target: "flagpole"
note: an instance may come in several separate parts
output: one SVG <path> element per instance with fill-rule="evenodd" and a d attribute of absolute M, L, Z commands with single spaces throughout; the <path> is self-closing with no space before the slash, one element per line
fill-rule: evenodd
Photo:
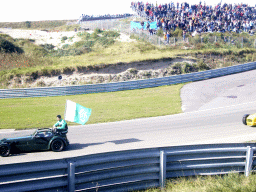
<path fill-rule="evenodd" d="M 64 116 L 64 120 L 66 118 L 66 114 L 67 106 L 67 101 L 69 100 L 66 100 L 65 109 Z"/>

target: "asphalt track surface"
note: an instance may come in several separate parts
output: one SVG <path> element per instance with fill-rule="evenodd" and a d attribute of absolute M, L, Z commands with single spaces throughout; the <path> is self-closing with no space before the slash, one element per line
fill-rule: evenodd
<path fill-rule="evenodd" d="M 0 164 L 6 164 L 46 160 L 66 158 L 106 152 L 134 149 L 183 145 L 219 143 L 237 143 L 256 140 L 256 128 L 250 127 L 243 125 L 241 119 L 244 114 L 256 113 L 256 70 L 247 72 L 191 83 L 184 86 L 181 91 L 182 105 L 183 113 L 174 115 L 139 119 L 108 123 L 69 127 L 68 137 L 71 145 L 65 150 L 61 152 L 54 152 L 50 151 L 15 154 L 4 158 L 0 156 Z M 21 136 L 31 134 L 34 130 L 26 131 L 1 131 L 0 138 Z"/>

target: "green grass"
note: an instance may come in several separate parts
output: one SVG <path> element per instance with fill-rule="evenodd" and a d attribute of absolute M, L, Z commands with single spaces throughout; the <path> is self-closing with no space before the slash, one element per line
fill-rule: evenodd
<path fill-rule="evenodd" d="M 230 47 L 225 45 L 209 47 L 199 43 L 193 48 L 186 50 L 183 49 L 184 45 L 175 47 L 163 47 L 156 46 L 144 41 L 132 42 L 119 42 L 114 40 L 119 34 L 113 31 L 102 31 L 97 29 L 91 34 L 84 32 L 79 32 L 78 35 L 83 39 L 64 49 L 60 49 L 56 51 L 47 49 L 40 46 L 35 45 L 32 40 L 18 39 L 14 39 L 9 36 L 4 34 L 0 34 L 1 37 L 24 51 L 22 54 L 14 53 L 8 53 L 0 52 L 0 88 L 7 88 L 13 78 L 23 76 L 34 76 L 34 74 L 43 75 L 54 75 L 67 72 L 65 71 L 77 71 L 89 66 L 93 67 L 99 65 L 109 65 L 119 63 L 127 63 L 147 61 L 151 62 L 152 61 L 181 57 L 185 58 L 189 57 L 208 64 L 211 69 L 234 65 L 240 63 L 250 62 L 256 60 L 255 52 L 256 54 L 255 48 L 244 48 Z M 78 25 L 64 25 L 63 23 L 55 22 L 38 22 L 37 26 L 55 26 L 55 29 L 65 28 L 65 30 L 71 30 Z M 21 87 L 18 83 L 16 87 Z M 219 59 L 215 57 L 219 55 Z M 211 59 L 212 56 L 216 58 Z M 22 85 L 26 87 L 28 85 Z"/>
<path fill-rule="evenodd" d="M 0 129 L 15 129 L 38 128 L 51 127 L 55 123 L 57 114 L 64 115 L 66 99 L 71 100 L 84 106 L 92 109 L 92 114 L 87 124 L 91 124 L 107 122 L 111 122 L 138 118 L 160 116 L 174 114 L 182 112 L 181 107 L 180 90 L 184 84 L 177 84 L 179 85 L 164 86 L 155 88 L 151 88 L 116 92 L 91 94 L 70 96 L 52 97 L 34 98 L 4 99 L 0 100 L 0 112 L 1 118 L 0 125 Z M 74 125 L 74 123 L 67 123 L 70 125 Z"/>
<path fill-rule="evenodd" d="M 230 174 L 222 176 L 201 176 L 185 178 L 186 177 L 176 179 L 172 179 L 167 182 L 167 187 L 163 190 L 166 192 L 255 192 L 256 190 L 255 185 L 256 187 L 256 175 L 254 174 L 250 175 L 249 177 L 245 177 L 244 175 L 236 173 L 230 173 Z M 149 190 L 145 190 L 145 192 L 161 192 L 161 190 L 159 189 L 147 189 Z"/>

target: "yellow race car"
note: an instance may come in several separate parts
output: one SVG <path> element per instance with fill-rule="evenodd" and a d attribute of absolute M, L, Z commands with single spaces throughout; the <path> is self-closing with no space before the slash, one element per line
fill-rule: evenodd
<path fill-rule="evenodd" d="M 256 113 L 254 114 L 249 115 L 251 114 L 245 114 L 242 119 L 243 124 L 250 126 L 256 126 Z"/>

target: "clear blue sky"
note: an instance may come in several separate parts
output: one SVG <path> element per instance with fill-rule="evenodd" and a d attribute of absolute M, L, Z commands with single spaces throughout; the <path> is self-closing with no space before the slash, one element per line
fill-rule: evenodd
<path fill-rule="evenodd" d="M 112 14 L 132 13 L 130 6 L 132 0 L 69 0 L 71 1 L 63 0 L 1 0 L 0 22 L 13 22 L 28 21 L 51 20 L 62 20 L 77 19 L 83 14 L 91 15 Z M 252 0 L 223 0 L 222 3 L 243 3 L 255 6 L 256 2 Z M 206 0 L 206 4 L 214 5 L 220 2 L 220 0 Z M 198 4 L 200 0 L 186 0 L 190 4 Z M 171 0 L 157 0 L 157 3 L 170 3 Z M 156 1 L 149 0 L 142 2 L 156 3 Z M 186 1 L 184 0 L 179 1 L 177 0 L 173 0 L 176 4 L 177 2 L 181 3 Z M 202 0 L 203 4 L 204 0 Z"/>

